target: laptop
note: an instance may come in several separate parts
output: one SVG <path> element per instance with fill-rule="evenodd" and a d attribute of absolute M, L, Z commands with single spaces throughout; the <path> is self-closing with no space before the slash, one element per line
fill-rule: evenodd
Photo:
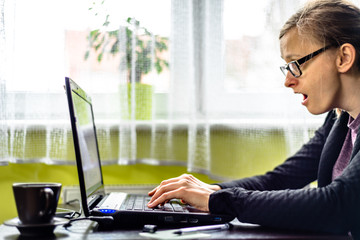
<path fill-rule="evenodd" d="M 113 192 L 105 194 L 104 185 L 97 139 L 92 102 L 90 96 L 83 90 L 70 78 L 66 77 L 65 82 L 66 93 L 68 102 L 74 145 L 79 181 L 82 209 L 83 213 L 86 217 L 93 216 L 112 216 L 114 220 L 112 223 L 114 227 L 139 226 L 147 224 L 164 225 L 192 225 L 217 224 L 232 221 L 233 217 L 222 215 L 217 215 L 195 209 L 189 205 L 182 204 L 178 199 L 174 199 L 162 206 L 151 208 L 146 207 L 151 197 L 146 195 L 132 194 L 121 192 Z"/>

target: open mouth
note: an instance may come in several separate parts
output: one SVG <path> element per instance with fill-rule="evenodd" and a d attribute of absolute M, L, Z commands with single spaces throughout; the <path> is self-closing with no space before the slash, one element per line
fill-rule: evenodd
<path fill-rule="evenodd" d="M 302 97 L 302 104 L 305 104 L 307 102 L 308 96 L 308 95 L 303 93 L 297 92 L 294 93 L 297 94 L 302 95 L 303 99 Z"/>
<path fill-rule="evenodd" d="M 303 99 L 302 104 L 305 105 L 307 103 L 308 95 L 304 94 L 301 95 L 303 95 Z"/>

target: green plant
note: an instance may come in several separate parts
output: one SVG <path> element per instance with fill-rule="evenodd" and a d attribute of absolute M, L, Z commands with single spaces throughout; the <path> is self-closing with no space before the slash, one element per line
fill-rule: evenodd
<path fill-rule="evenodd" d="M 152 70 L 152 66 L 151 61 L 154 61 L 153 65 L 158 73 L 162 72 L 164 68 L 168 68 L 169 64 L 167 60 L 164 56 L 164 54 L 168 49 L 168 40 L 166 37 L 154 36 L 145 28 L 140 26 L 140 22 L 133 18 L 128 18 L 126 22 L 125 31 L 126 39 L 120 39 L 119 29 L 110 31 L 102 31 L 98 29 L 91 31 L 88 37 L 89 47 L 85 54 L 85 60 L 89 58 L 91 50 L 95 52 L 97 56 L 97 61 L 101 62 L 106 53 L 114 55 L 121 54 L 122 61 L 126 61 L 128 72 L 128 79 L 130 82 L 132 71 L 131 72 L 133 52 L 132 54 L 132 45 L 133 35 L 135 30 L 143 34 L 136 34 L 135 63 L 135 82 L 141 82 L 142 76 L 148 73 Z M 119 47 L 121 41 L 126 41 L 126 53 L 121 53 Z M 109 15 L 107 15 L 102 27 L 106 28 L 109 24 Z"/>

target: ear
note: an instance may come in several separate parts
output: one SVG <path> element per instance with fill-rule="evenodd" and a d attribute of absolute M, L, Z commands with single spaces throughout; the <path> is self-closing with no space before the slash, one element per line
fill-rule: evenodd
<path fill-rule="evenodd" d="M 356 56 L 356 51 L 353 45 L 349 43 L 344 43 L 346 44 L 341 45 L 338 51 L 338 56 L 336 61 L 336 65 L 340 73 L 345 73 L 349 71 L 351 69 L 355 62 Z"/>

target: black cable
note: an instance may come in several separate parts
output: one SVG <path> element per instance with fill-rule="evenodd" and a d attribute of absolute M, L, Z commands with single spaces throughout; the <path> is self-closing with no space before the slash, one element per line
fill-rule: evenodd
<path fill-rule="evenodd" d="M 79 199 L 74 199 L 69 201 L 68 201 L 63 204 L 65 205 L 69 205 L 71 206 L 73 202 L 78 202 L 80 203 L 80 207 L 78 211 L 71 209 L 69 209 L 61 208 L 67 210 L 70 212 L 68 214 L 59 216 L 59 215 L 57 216 L 68 219 L 72 219 L 76 217 L 77 215 L 77 218 L 81 216 L 82 214 L 82 209 L 81 204 Z"/>
<path fill-rule="evenodd" d="M 113 224 L 114 218 L 111 216 L 96 216 L 80 217 L 82 214 L 82 208 L 81 203 L 78 199 L 75 199 L 68 201 L 64 204 L 68 205 L 72 205 L 70 204 L 74 202 L 78 202 L 80 203 L 80 207 L 79 211 L 75 211 L 69 215 L 68 219 L 70 219 L 67 223 L 62 226 L 68 231 L 70 231 L 68 228 L 72 226 L 72 222 L 84 220 L 89 220 L 97 222 L 100 226 L 109 226 Z M 76 218 L 75 215 L 78 215 Z"/>
<path fill-rule="evenodd" d="M 77 221 L 85 220 L 89 220 L 97 222 L 100 225 L 111 225 L 113 223 L 114 219 L 112 216 L 90 216 L 88 217 L 80 217 L 72 219 L 70 219 L 68 223 L 67 223 L 62 226 L 66 229 L 73 225 L 70 223 Z"/>
<path fill-rule="evenodd" d="M 72 233 L 80 233 L 82 234 L 86 232 L 90 232 L 97 231 L 98 228 L 107 229 L 113 225 L 113 217 L 109 216 L 100 217 L 90 216 L 88 217 L 80 217 L 73 219 L 69 220 L 69 222 L 63 225 L 64 229 Z M 73 230 L 69 227 L 71 227 L 73 222 L 77 221 L 81 221 L 83 220 L 88 220 L 92 221 L 97 222 L 97 225 L 93 225 L 89 224 L 85 226 L 85 225 L 74 226 Z"/>

